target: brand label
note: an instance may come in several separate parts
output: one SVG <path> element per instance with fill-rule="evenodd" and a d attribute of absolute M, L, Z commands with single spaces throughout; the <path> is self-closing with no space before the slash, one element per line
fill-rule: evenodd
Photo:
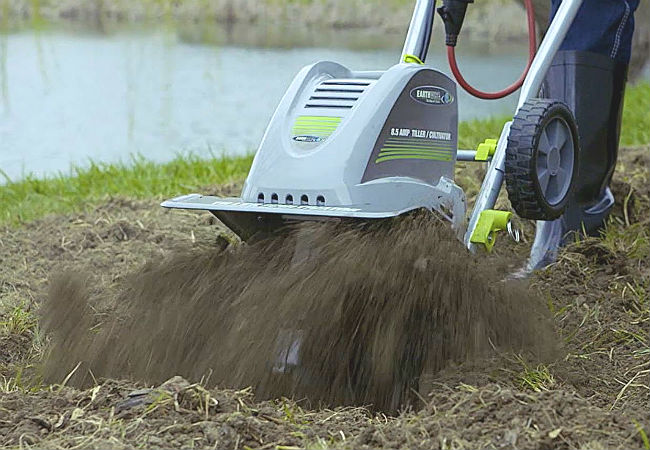
<path fill-rule="evenodd" d="M 293 137 L 293 141 L 294 140 L 298 142 L 304 142 L 309 143 L 320 142 L 324 139 L 318 136 L 304 135 L 298 135 Z"/>
<path fill-rule="evenodd" d="M 411 89 L 410 94 L 412 99 L 421 103 L 429 105 L 444 105 L 452 103 L 454 101 L 454 97 L 444 88 L 436 86 L 421 86 Z"/>

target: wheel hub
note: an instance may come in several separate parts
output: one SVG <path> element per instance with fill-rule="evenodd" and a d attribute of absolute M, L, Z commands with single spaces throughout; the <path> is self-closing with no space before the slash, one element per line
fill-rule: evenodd
<path fill-rule="evenodd" d="M 552 176 L 556 176 L 559 170 L 561 161 L 560 151 L 557 147 L 553 146 L 549 150 L 547 157 L 548 170 Z"/>

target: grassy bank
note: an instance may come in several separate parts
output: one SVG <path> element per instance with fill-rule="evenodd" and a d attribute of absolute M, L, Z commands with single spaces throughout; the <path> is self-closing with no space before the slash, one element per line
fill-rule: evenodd
<path fill-rule="evenodd" d="M 113 164 L 93 163 L 88 167 L 73 167 L 70 173 L 44 179 L 28 176 L 19 182 L 10 182 L 0 187 L 0 225 L 16 225 L 33 220 L 51 213 L 62 213 L 87 210 L 113 196 L 122 196 L 141 199 L 151 199 L 153 208 L 156 201 L 184 193 L 199 191 L 207 185 L 218 185 L 242 180 L 246 175 L 252 161 L 252 156 L 234 157 L 217 157 L 205 159 L 193 155 L 179 157 L 165 164 L 154 163 L 138 156 L 127 162 Z M 624 113 L 621 146 L 636 146 L 650 143 L 650 84 L 644 83 L 628 89 Z M 461 123 L 459 148 L 473 148 L 486 137 L 498 137 L 505 118 L 494 118 Z"/>
<path fill-rule="evenodd" d="M 179 21 L 184 22 L 207 21 L 223 23 L 273 24 L 284 23 L 326 28 L 364 28 L 371 27 L 381 30 L 406 30 L 415 0 L 213 0 L 209 2 L 202 0 L 0 0 L 0 19 L 8 17 L 13 21 L 38 23 L 77 20 L 95 23 L 107 21 L 138 22 L 153 20 Z M 477 3 L 468 16 L 463 36 L 478 34 L 484 37 L 503 39 L 519 38 L 525 34 L 525 21 L 521 20 L 523 12 L 515 0 L 492 0 L 488 2 Z M 485 22 L 492 23 L 491 27 L 484 27 Z"/>

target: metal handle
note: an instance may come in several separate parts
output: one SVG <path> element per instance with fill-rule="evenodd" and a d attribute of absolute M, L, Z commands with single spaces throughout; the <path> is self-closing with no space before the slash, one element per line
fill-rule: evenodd
<path fill-rule="evenodd" d="M 521 89 L 517 111 L 529 99 L 537 95 L 549 67 L 568 31 L 581 5 L 584 0 L 563 0 L 541 44 Z M 469 223 L 465 239 L 466 246 L 472 251 L 476 251 L 476 247 L 470 240 L 482 211 L 494 207 L 503 183 L 505 170 L 505 155 L 511 122 L 507 122 L 504 127 L 498 142 L 497 148 L 478 195 Z"/>
<path fill-rule="evenodd" d="M 549 27 L 532 63 L 527 77 L 526 77 L 522 86 L 517 107 L 517 111 L 521 108 L 526 101 L 534 97 L 537 97 L 549 67 L 551 66 L 553 60 L 576 16 L 584 0 L 564 0 L 560 5 Z"/>
<path fill-rule="evenodd" d="M 436 0 L 417 0 L 409 27 L 402 53 L 400 62 L 409 61 L 414 55 L 420 62 L 424 62 L 427 54 L 432 32 Z"/>

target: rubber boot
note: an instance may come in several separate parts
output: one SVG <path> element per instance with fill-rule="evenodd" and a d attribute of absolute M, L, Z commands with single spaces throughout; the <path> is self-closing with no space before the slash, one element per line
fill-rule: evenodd
<path fill-rule="evenodd" d="M 576 119 L 580 141 L 579 170 L 573 195 L 563 216 L 554 221 L 537 223 L 536 239 L 531 252 L 528 266 L 529 270 L 540 269 L 555 261 L 558 249 L 568 241 L 574 232 L 597 236 L 614 204 L 614 197 L 609 187 L 617 159 L 623 100 L 627 75 L 627 66 L 601 54 L 575 51 L 563 51 L 558 53 L 547 74 L 542 93 L 544 97 L 562 100 L 570 107 Z"/>

